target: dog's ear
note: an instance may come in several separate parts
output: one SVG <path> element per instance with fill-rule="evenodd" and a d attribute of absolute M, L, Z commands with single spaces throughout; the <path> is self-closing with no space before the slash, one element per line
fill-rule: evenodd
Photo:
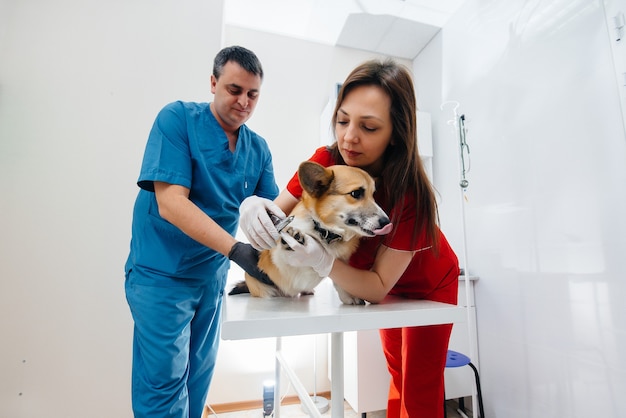
<path fill-rule="evenodd" d="M 328 169 L 317 163 L 309 161 L 301 163 L 298 170 L 298 174 L 301 185 L 305 191 L 315 198 L 321 197 L 329 188 L 334 178 L 334 173 L 332 170 Z"/>

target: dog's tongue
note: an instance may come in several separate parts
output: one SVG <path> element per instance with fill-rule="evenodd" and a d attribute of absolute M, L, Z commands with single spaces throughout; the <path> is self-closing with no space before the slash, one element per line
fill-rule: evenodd
<path fill-rule="evenodd" d="M 385 235 L 389 233 L 390 233 L 393 228 L 393 224 L 391 223 L 388 224 L 383 227 L 384 228 L 374 230 L 373 233 L 376 235 Z"/>

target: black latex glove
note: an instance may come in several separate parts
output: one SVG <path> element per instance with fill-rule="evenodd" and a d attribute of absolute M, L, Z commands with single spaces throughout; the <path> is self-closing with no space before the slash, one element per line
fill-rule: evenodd
<path fill-rule="evenodd" d="M 231 249 L 228 255 L 228 258 L 236 263 L 246 272 L 251 276 L 267 284 L 273 284 L 273 283 L 266 273 L 258 268 L 259 252 L 249 244 L 240 242 L 236 242 Z"/>

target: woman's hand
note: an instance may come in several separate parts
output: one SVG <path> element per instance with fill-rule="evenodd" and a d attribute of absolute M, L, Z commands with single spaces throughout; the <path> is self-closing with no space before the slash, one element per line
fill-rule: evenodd
<path fill-rule="evenodd" d="M 280 236 L 294 252 L 285 262 L 295 267 L 311 267 L 317 272 L 320 277 L 328 277 L 333 266 L 335 258 L 330 254 L 326 250 L 320 243 L 309 235 L 303 234 L 304 243 L 301 243 L 285 232 L 280 234 Z"/>

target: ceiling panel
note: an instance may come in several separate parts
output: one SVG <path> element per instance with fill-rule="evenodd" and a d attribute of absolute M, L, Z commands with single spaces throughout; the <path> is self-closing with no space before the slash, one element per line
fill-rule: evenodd
<path fill-rule="evenodd" d="M 238 26 L 316 42 L 365 50 L 402 58 L 413 59 L 432 38 L 449 18 L 465 0 L 263 0 L 224 0 L 224 24 Z"/>
<path fill-rule="evenodd" d="M 389 15 L 373 15 L 360 13 L 349 15 L 335 45 L 371 51 L 400 58 L 413 59 L 436 34 L 440 29 L 439 27 Z"/>

